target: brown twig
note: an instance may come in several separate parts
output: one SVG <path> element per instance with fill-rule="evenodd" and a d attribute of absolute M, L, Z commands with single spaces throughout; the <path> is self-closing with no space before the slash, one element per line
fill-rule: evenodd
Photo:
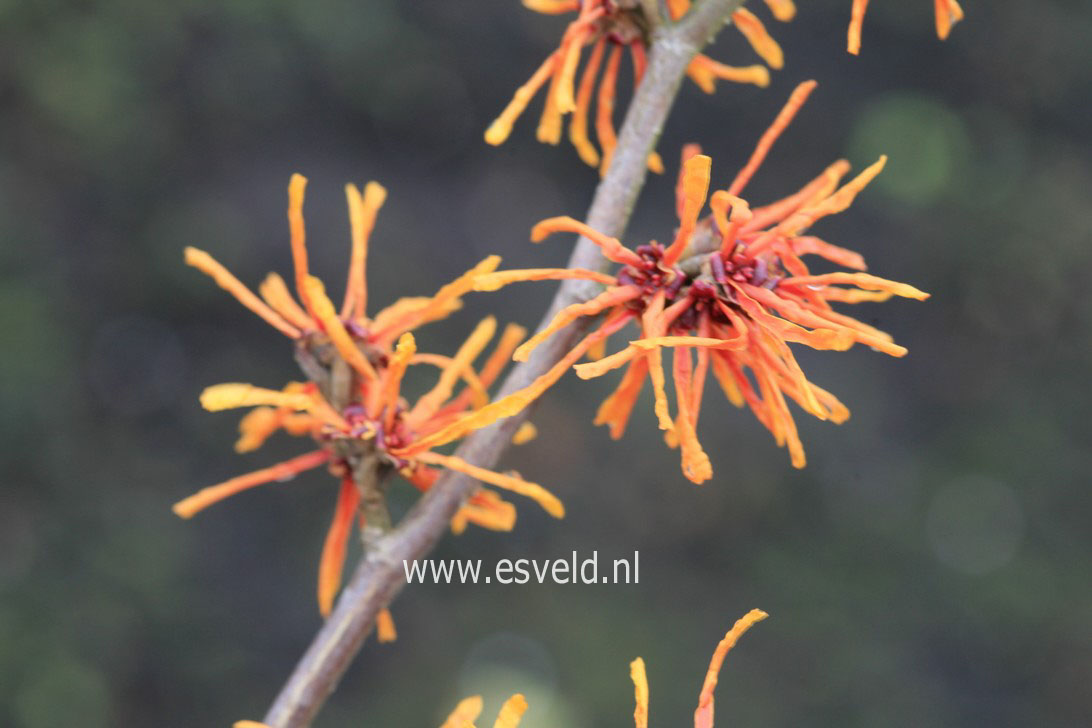
<path fill-rule="evenodd" d="M 478 482 L 448 470 L 389 534 L 377 540 L 358 565 L 330 615 L 276 699 L 263 721 L 273 728 L 303 728 L 310 724 L 373 628 L 378 611 L 387 606 L 405 584 L 404 562 L 420 559 L 432 550 L 448 527 L 451 518 Z M 661 24 L 654 33 L 646 74 L 629 107 L 609 169 L 597 189 L 587 216 L 587 224 L 608 236 L 622 235 L 647 174 L 646 160 L 655 145 L 691 59 L 715 35 L 744 0 L 702 0 L 677 24 Z M 507 376 L 498 397 L 525 387 L 555 364 L 585 332 L 590 322 L 578 322 L 539 345 L 529 360 L 515 367 Z M 457 456 L 482 467 L 492 467 L 529 413 L 525 411 L 469 436 L 458 449 Z M 595 296 L 596 284 L 573 280 L 561 284 L 543 321 L 544 326 L 561 307 Z M 601 269 L 606 263 L 593 243 L 581 237 L 570 258 L 569 267 Z"/>

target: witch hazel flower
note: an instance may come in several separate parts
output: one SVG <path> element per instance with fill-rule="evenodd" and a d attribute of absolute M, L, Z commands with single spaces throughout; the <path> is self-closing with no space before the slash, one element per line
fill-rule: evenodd
<path fill-rule="evenodd" d="M 807 461 L 787 399 L 819 419 L 842 423 L 850 413 L 837 397 L 807 380 L 788 344 L 842 351 L 858 343 L 899 358 L 908 352 L 887 334 L 835 310 L 832 304 L 883 301 L 895 295 L 923 300 L 929 296 L 915 287 L 870 275 L 860 255 L 805 232 L 821 218 L 844 211 L 885 165 L 884 156 L 846 184 L 838 185 L 850 166 L 840 159 L 795 194 L 754 209 L 739 195 L 816 84 L 810 81 L 799 85 L 731 185 L 708 196 L 712 161 L 694 146 L 686 148 L 676 196 L 679 226 L 670 245 L 653 242 L 632 249 L 570 217 L 549 218 L 534 226 L 531 237 L 535 243 L 558 231 L 586 235 L 618 269 L 612 274 L 571 269 L 564 276 L 605 283 L 606 289 L 593 299 L 566 307 L 547 326 L 516 349 L 513 358 L 523 361 L 540 342 L 582 317 L 604 316 L 603 327 L 615 333 L 631 322 L 640 330 L 618 351 L 595 361 L 574 365 L 578 376 L 587 380 L 626 366 L 619 387 L 600 406 L 594 422 L 609 426 L 612 438 L 621 438 L 646 377 L 652 383 L 655 415 L 669 445 L 680 449 L 684 476 L 698 484 L 712 477 L 712 465 L 696 434 L 706 379 L 711 372 L 728 399 L 737 406 L 747 405 L 780 446 L 788 446 L 793 466 L 803 468 Z M 562 276 L 541 269 L 487 273 L 476 280 L 475 288 L 487 290 L 518 281 Z M 813 275 L 802 257 L 813 254 L 851 270 Z M 677 414 L 671 415 L 663 359 L 665 349 L 673 349 L 672 371 Z M 699 220 L 708 197 L 711 215 Z"/>
<path fill-rule="evenodd" d="M 556 145 L 561 139 L 563 115 L 572 113 L 568 137 L 583 161 L 605 173 L 617 143 L 613 119 L 617 82 L 623 54 L 629 51 L 636 85 L 641 84 L 646 68 L 652 22 L 645 14 L 641 0 L 522 0 L 525 7 L 544 14 L 577 13 L 577 18 L 569 24 L 558 47 L 515 94 L 511 101 L 485 132 L 485 140 L 492 145 L 502 144 L 509 136 L 515 123 L 540 89 L 548 84 L 545 103 L 536 134 L 540 142 Z M 769 71 L 762 65 L 739 67 L 725 65 L 699 53 L 686 69 L 689 76 L 705 93 L 713 93 L 717 79 L 766 87 L 770 80 Z M 748 10 L 741 8 L 732 14 L 732 22 L 770 68 L 780 69 L 784 62 L 783 51 L 766 30 L 760 19 Z M 796 14 L 792 0 L 765 0 L 776 20 L 788 21 Z M 678 20 L 689 10 L 691 0 L 667 0 L 669 19 Z M 654 151 L 648 158 L 649 169 L 663 173 L 663 162 Z M 592 102 L 596 104 L 594 127 L 598 147 L 588 138 Z M 592 48 L 578 82 L 577 76 L 585 46 Z"/>
<path fill-rule="evenodd" d="M 957 0 L 934 0 L 935 25 L 938 38 L 945 41 L 950 33 L 953 26 L 964 18 L 963 10 Z M 848 32 L 847 49 L 849 53 L 857 55 L 860 51 L 862 27 L 869 0 L 853 0 L 851 11 L 851 18 Z"/>
<path fill-rule="evenodd" d="M 295 342 L 295 357 L 311 380 L 275 390 L 244 383 L 225 383 L 206 388 L 199 400 L 207 411 L 251 408 L 240 422 L 237 452 L 255 450 L 277 431 L 310 438 L 317 448 L 287 461 L 207 487 L 172 506 L 183 519 L 244 490 L 290 479 L 302 471 L 324 466 L 340 481 L 335 511 L 320 558 L 318 589 L 319 611 L 327 615 L 339 588 L 350 534 L 357 520 L 364 530 L 389 528 L 384 497 L 385 476 L 396 471 L 419 490 L 429 490 L 443 468 L 463 473 L 491 486 L 531 498 L 555 518 L 564 516 L 563 504 L 547 490 L 512 473 L 495 472 L 434 450 L 496 420 L 489 413 L 519 411 L 545 388 L 515 393 L 498 409 L 487 394 L 527 332 L 521 327 L 509 324 L 481 367 L 474 364 L 497 332 L 494 317 L 484 318 L 452 357 L 418 351 L 412 329 L 444 318 L 461 306 L 462 296 L 474 289 L 477 276 L 495 271 L 500 259 L 492 255 L 430 297 L 404 297 L 370 317 L 366 312 L 367 292 L 365 271 L 370 233 L 387 192 L 378 184 L 369 182 L 362 194 L 353 184 L 346 187 L 353 236 L 346 294 L 339 310 L 329 298 L 321 281 L 309 274 L 302 207 L 306 179 L 296 174 L 289 184 L 289 217 L 297 299 L 280 276 L 271 272 L 255 294 L 203 250 L 186 248 L 185 261 L 210 276 L 242 303 Z M 497 530 L 512 530 L 516 519 L 515 507 L 492 490 L 479 488 L 456 514 L 451 527 L 458 533 L 469 523 Z M 411 403 L 402 395 L 403 378 L 420 365 L 440 372 L 432 388 Z M 393 637 L 393 624 L 385 611 L 379 621 L 380 636 Z M 513 439 L 524 442 L 534 433 L 528 424 Z"/>

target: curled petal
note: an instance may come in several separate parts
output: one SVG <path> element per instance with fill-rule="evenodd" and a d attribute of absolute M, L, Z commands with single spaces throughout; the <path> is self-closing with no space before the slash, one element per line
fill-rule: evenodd
<path fill-rule="evenodd" d="M 744 8 L 741 8 L 732 13 L 732 21 L 736 27 L 747 40 L 755 51 L 771 68 L 778 69 L 782 68 L 784 64 L 783 52 L 775 40 L 769 35 L 761 21 L 752 13 Z"/>
<path fill-rule="evenodd" d="M 569 135 L 570 141 L 576 149 L 581 159 L 590 166 L 594 167 L 598 165 L 600 160 L 599 153 L 589 139 L 587 133 L 590 104 L 596 78 L 601 64 L 607 41 L 605 34 L 596 43 L 583 73 L 577 93 L 575 110 L 569 128 Z"/>
<path fill-rule="evenodd" d="M 303 283 L 314 316 L 320 323 L 342 358 L 362 376 L 369 380 L 376 381 L 378 376 L 374 368 L 351 337 L 338 315 L 333 304 L 326 295 L 323 283 L 315 276 L 307 276 Z"/>
<path fill-rule="evenodd" d="M 441 466 L 470 476 L 488 484 L 505 489 L 532 499 L 548 513 L 556 518 L 564 517 L 565 510 L 560 500 L 539 485 L 511 475 L 502 474 L 476 466 L 458 457 L 442 455 L 434 452 L 423 452 L 416 455 L 416 459 L 423 463 Z"/>
<path fill-rule="evenodd" d="M 193 247 L 186 247 L 184 253 L 185 263 L 196 268 L 212 278 L 219 286 L 233 295 L 237 300 L 272 326 L 291 338 L 299 338 L 300 331 L 275 310 L 264 302 L 210 255 L 204 251 Z"/>
<path fill-rule="evenodd" d="M 680 218 L 680 225 L 673 243 L 663 254 L 663 264 L 670 267 L 677 261 L 690 241 L 699 215 L 704 206 L 708 192 L 711 172 L 711 157 L 699 154 L 688 158 L 683 166 L 683 178 L 681 182 L 683 205 L 683 212 Z"/>
<path fill-rule="evenodd" d="M 581 379 L 589 379 L 597 377 L 624 365 L 632 360 L 640 354 L 641 349 L 632 345 L 612 355 L 602 357 L 596 361 L 575 365 L 574 370 Z"/>
<path fill-rule="evenodd" d="M 366 266 L 369 239 L 374 226 L 378 212 L 386 200 L 387 190 L 374 181 L 367 184 L 363 196 L 353 184 L 346 185 L 346 195 L 349 207 L 352 245 L 347 287 L 341 314 L 344 318 L 352 317 L 360 321 L 364 320 L 367 301 Z"/>
<path fill-rule="evenodd" d="M 275 481 L 282 481 L 290 479 L 301 472 L 318 466 L 328 461 L 331 455 L 325 450 L 317 450 L 264 469 L 230 479 L 219 484 L 207 487 L 193 495 L 174 504 L 171 509 L 180 517 L 188 519 L 205 508 L 244 490 Z"/>
<path fill-rule="evenodd" d="M 314 328 L 314 323 L 311 318 L 297 303 L 290 292 L 283 278 L 276 273 L 269 273 L 265 279 L 259 286 L 259 293 L 269 306 L 291 323 L 301 329 Z"/>
<path fill-rule="evenodd" d="M 631 413 L 642 388 L 644 380 L 648 372 L 648 360 L 645 356 L 631 362 L 617 389 L 606 399 L 602 402 L 597 411 L 594 421 L 594 425 L 607 425 L 612 439 L 620 439 L 623 435 Z"/>
<path fill-rule="evenodd" d="M 694 83 L 703 91 L 708 94 L 715 93 L 715 83 L 718 79 L 730 82 L 752 84 L 761 88 L 769 87 L 770 81 L 770 74 L 767 67 L 759 64 L 741 67 L 727 65 L 716 61 L 702 54 L 698 54 L 687 67 L 687 74 Z"/>
<path fill-rule="evenodd" d="M 809 80 L 798 85 L 791 94 L 789 99 L 771 125 L 760 138 L 751 156 L 746 164 L 737 175 L 728 189 L 729 194 L 738 195 L 743 189 L 764 160 L 775 142 L 792 121 L 795 116 L 817 85 L 814 80 Z"/>
<path fill-rule="evenodd" d="M 529 269 L 500 271 L 480 276 L 475 282 L 474 291 L 484 292 L 495 291 L 512 283 L 526 281 L 581 279 L 589 280 L 607 285 L 616 285 L 616 277 L 593 270 L 573 268 L 574 269 L 541 268 L 537 269 Z"/>
<path fill-rule="evenodd" d="M 318 600 L 320 613 L 325 617 L 329 615 L 336 595 L 339 589 L 346 556 L 349 536 L 358 511 L 358 506 L 361 498 L 360 491 L 350 476 L 342 479 L 334 517 L 326 537 L 320 561 L 318 583 Z"/>
<path fill-rule="evenodd" d="M 514 123 L 526 108 L 532 98 L 551 76 L 560 61 L 560 52 L 556 51 L 550 55 L 533 75 L 530 80 L 517 90 L 508 105 L 502 112 L 491 124 L 485 133 L 485 141 L 492 145 L 501 145 L 510 134 Z"/>
<path fill-rule="evenodd" d="M 634 286 L 621 286 L 609 289 L 588 301 L 572 304 L 559 311 L 548 325 L 525 342 L 514 351 L 513 358 L 518 361 L 525 361 L 533 350 L 544 340 L 582 316 L 592 316 L 639 297 L 640 291 Z"/>
<path fill-rule="evenodd" d="M 309 274 L 305 227 L 303 213 L 304 197 L 307 179 L 300 174 L 293 174 L 290 180 L 288 191 L 289 197 L 288 215 L 290 230 L 290 240 L 297 292 L 306 311 L 317 320 L 306 290 L 304 284 Z"/>
<path fill-rule="evenodd" d="M 541 221 L 532 228 L 531 235 L 531 241 L 536 243 L 540 242 L 550 235 L 557 232 L 569 232 L 584 236 L 600 248 L 603 254 L 608 260 L 624 265 L 642 266 L 644 261 L 634 252 L 626 247 L 617 239 L 598 232 L 587 225 L 568 216 L 559 216 Z"/>
<path fill-rule="evenodd" d="M 622 50 L 622 46 L 614 45 L 608 58 L 607 65 L 600 82 L 597 97 L 597 112 L 595 122 L 596 133 L 602 152 L 602 158 L 600 166 L 600 175 L 604 176 L 609 166 L 617 141 L 616 135 L 613 124 L 613 113 L 617 78 Z"/>
<path fill-rule="evenodd" d="M 783 280 L 781 285 L 790 285 L 794 287 L 809 286 L 824 286 L 828 284 L 851 284 L 867 290 L 885 291 L 897 296 L 922 300 L 928 299 L 930 295 L 908 284 L 895 282 L 865 273 L 834 272 L 820 275 L 790 277 Z"/>
<path fill-rule="evenodd" d="M 387 415 L 386 427 L 390 427 L 397 407 L 401 384 L 406 370 L 416 353 L 416 343 L 412 333 L 406 332 L 400 337 L 394 353 L 391 357 L 384 373 L 382 407 L 386 409 Z"/>
<path fill-rule="evenodd" d="M 470 369 L 472 363 L 495 333 L 496 319 L 489 315 L 480 322 L 452 359 L 451 364 L 443 369 L 435 387 L 420 398 L 406 419 L 413 425 L 428 419 L 439 410 L 440 406 L 451 397 L 456 383 L 462 372 Z"/>
<path fill-rule="evenodd" d="M 726 655 L 734 646 L 740 637 L 754 624 L 766 618 L 768 614 L 760 610 L 753 609 L 735 623 L 718 645 L 713 654 L 699 698 L 698 706 L 695 712 L 695 728 L 713 728 L 714 698 L 713 694 L 718 681 L 718 675 Z"/>

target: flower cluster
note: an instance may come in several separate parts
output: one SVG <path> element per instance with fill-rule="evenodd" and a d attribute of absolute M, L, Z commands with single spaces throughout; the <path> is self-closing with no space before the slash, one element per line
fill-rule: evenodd
<path fill-rule="evenodd" d="M 914 287 L 868 275 L 860 255 L 803 232 L 818 220 L 847 209 L 857 194 L 883 169 L 884 157 L 839 188 L 850 165 L 841 159 L 796 193 L 754 210 L 739 196 L 779 135 L 788 125 L 816 84 L 808 81 L 798 87 L 728 189 L 714 192 L 709 200 L 711 215 L 699 221 L 709 191 L 711 160 L 692 145 L 685 150 L 677 193 L 679 226 L 669 246 L 654 242 L 632 249 L 569 217 L 550 218 L 533 227 L 531 238 L 536 242 L 557 231 L 585 234 L 619 269 L 612 276 L 592 271 L 571 271 L 569 275 L 606 284 L 606 290 L 591 300 L 566 307 L 546 327 L 515 350 L 514 357 L 521 361 L 543 340 L 583 316 L 605 316 L 598 331 L 608 336 L 632 321 L 640 327 L 640 335 L 612 355 L 574 366 L 580 378 L 595 378 L 624 365 L 628 367 L 617 390 L 600 405 L 595 422 L 609 426 L 614 439 L 622 435 L 646 377 L 652 381 L 656 417 L 668 443 L 681 449 L 683 473 L 697 484 L 711 478 L 713 467 L 695 435 L 705 380 L 710 369 L 729 400 L 741 407 L 745 402 L 780 445 L 787 445 L 795 468 L 805 466 L 805 456 L 786 397 L 817 418 L 842 423 L 850 411 L 831 394 L 807 380 L 787 343 L 801 343 L 816 349 L 847 350 L 856 342 L 897 357 L 907 352 L 887 334 L 834 310 L 831 304 L 886 300 L 893 295 L 922 299 L 928 296 Z M 537 280 L 541 271 L 500 271 L 479 277 L 474 286 L 485 291 L 519 280 Z M 678 413 L 670 416 L 662 358 L 663 348 L 674 348 L 673 375 Z M 813 275 L 801 258 L 811 253 L 854 271 Z"/>
<path fill-rule="evenodd" d="M 739 619 L 725 635 L 715 650 L 705 677 L 694 716 L 694 728 L 714 728 L 714 694 L 720 671 L 727 654 L 749 628 L 769 615 L 755 608 Z M 644 661 L 639 656 L 630 664 L 630 673 L 635 689 L 635 704 L 634 718 L 636 728 L 648 728 L 649 690 Z M 482 711 L 482 696 L 473 696 L 462 700 L 440 728 L 474 728 L 474 722 Z M 527 710 L 527 703 L 523 695 L 515 694 L 505 702 L 493 728 L 517 728 L 522 715 Z M 236 724 L 235 728 L 258 728 L 258 724 L 251 726 Z"/>
<path fill-rule="evenodd" d="M 577 12 L 578 16 L 567 28 L 558 47 L 543 63 L 527 83 L 519 88 L 511 101 L 485 132 L 485 141 L 497 146 L 507 139 L 515 122 L 538 91 L 549 81 L 545 104 L 537 131 L 538 141 L 556 145 L 560 142 L 563 115 L 573 113 L 568 136 L 583 161 L 605 173 L 617 142 L 613 119 L 617 80 L 623 52 L 628 48 L 633 66 L 636 86 L 640 84 L 646 68 L 646 51 L 649 46 L 651 22 L 639 0 L 523 0 L 525 6 L 540 13 L 554 14 Z M 770 80 L 768 68 L 759 64 L 743 67 L 728 66 L 699 53 L 687 68 L 688 75 L 704 92 L 713 93 L 716 79 L 767 86 Z M 748 10 L 741 8 L 732 13 L 732 23 L 741 32 L 761 58 L 773 69 L 783 67 L 783 51 L 766 30 L 760 19 Z M 796 14 L 793 0 L 765 0 L 775 18 L 787 22 Z M 690 0 L 668 0 L 667 8 L 672 20 L 680 19 L 690 9 Z M 588 123 L 593 94 L 597 105 L 594 126 L 601 153 L 588 138 Z M 576 78 L 584 46 L 592 49 L 578 84 Z M 650 170 L 663 172 L 661 157 L 654 153 L 648 159 Z M 605 57 L 606 64 L 596 89 L 596 82 Z"/>
<path fill-rule="evenodd" d="M 962 8 L 957 0 L 934 0 L 936 35 L 942 40 L 947 39 L 953 25 L 963 19 L 964 15 Z M 861 36 L 864 17 L 869 0 L 853 0 L 851 11 L 851 19 L 848 31 L 847 51 L 855 55 L 860 54 Z"/>
<path fill-rule="evenodd" d="M 219 501 L 254 486 L 287 480 L 302 471 L 326 465 L 341 483 L 334 516 L 322 551 L 317 593 L 321 612 L 328 613 L 340 584 L 349 536 L 355 521 L 369 512 L 367 499 L 383 496 L 374 483 L 361 482 L 361 461 L 371 459 L 373 470 L 395 471 L 422 491 L 433 485 L 441 467 L 461 472 L 490 485 L 531 498 L 556 518 L 565 514 L 561 501 L 541 487 L 514 474 L 498 473 L 434 451 L 503 416 L 513 415 L 553 381 L 545 381 L 491 404 L 487 392 L 526 333 L 520 326 L 508 325 L 484 364 L 476 369 L 474 362 L 495 335 L 494 317 L 483 319 L 452 357 L 418 352 L 412 330 L 447 316 L 461 305 L 462 296 L 474 289 L 478 277 L 494 272 L 501 259 L 492 255 L 430 297 L 404 297 L 370 317 L 366 314 L 367 292 L 365 270 L 370 233 L 387 192 L 378 184 L 369 182 L 362 194 L 353 184 L 346 187 L 353 237 L 347 287 L 340 311 L 331 302 L 321 281 L 309 274 L 302 207 L 306 179 L 296 174 L 289 183 L 289 216 L 297 301 L 280 275 L 271 272 L 255 294 L 204 251 L 187 247 L 184 260 L 208 275 L 246 306 L 295 342 L 297 359 L 312 381 L 290 384 L 279 391 L 235 382 L 207 387 L 199 401 L 208 411 L 253 407 L 240 423 L 239 453 L 256 449 L 277 430 L 312 438 L 317 449 L 289 460 L 203 489 L 172 507 L 184 519 Z M 513 528 L 516 508 L 491 490 L 479 489 L 457 513 L 451 524 L 457 532 L 470 523 L 502 531 Z M 440 369 L 434 386 L 410 405 L 400 393 L 408 369 L 419 364 Z M 380 635 L 393 634 L 388 616 L 380 620 Z M 517 433 L 517 440 L 529 439 L 532 433 L 526 428 Z"/>

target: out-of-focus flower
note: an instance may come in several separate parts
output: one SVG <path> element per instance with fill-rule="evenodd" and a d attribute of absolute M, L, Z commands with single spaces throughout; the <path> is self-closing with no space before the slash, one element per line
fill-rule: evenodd
<path fill-rule="evenodd" d="M 577 12 L 578 16 L 567 28 L 558 47 L 523 86 L 517 90 L 512 100 L 485 132 L 485 141 L 497 146 L 507 139 L 515 122 L 541 87 L 549 83 L 545 105 L 537 131 L 538 141 L 556 145 L 560 142 L 563 114 L 573 113 L 569 128 L 569 138 L 583 161 L 605 173 L 617 142 L 613 119 L 617 78 L 623 53 L 628 47 L 638 85 L 644 75 L 652 25 L 639 0 L 523 0 L 525 6 L 540 13 L 553 14 Z M 687 68 L 688 75 L 704 92 L 713 93 L 717 79 L 767 86 L 770 80 L 767 68 L 761 65 L 742 67 L 729 66 L 698 54 Z M 732 22 L 769 66 L 779 70 L 783 65 L 783 51 L 767 32 L 761 20 L 748 10 L 741 8 L 733 13 Z M 796 13 L 792 0 L 765 0 L 776 19 L 788 22 Z M 689 10 L 691 0 L 667 0 L 669 16 L 676 21 Z M 597 105 L 594 126 L 601 153 L 589 139 L 588 126 L 593 93 Z M 592 49 L 578 84 L 576 76 L 584 46 Z M 653 152 L 648 161 L 650 169 L 659 173 L 664 170 L 660 157 Z M 597 87 L 595 82 L 606 57 L 605 69 Z"/>
<path fill-rule="evenodd" d="M 335 513 L 322 551 L 318 584 L 319 609 L 327 615 L 340 584 L 349 537 L 370 490 L 367 483 L 358 482 L 361 460 L 373 458 L 376 470 L 397 471 L 416 487 L 427 491 L 443 468 L 459 471 L 490 485 L 532 498 L 554 517 L 564 516 L 562 502 L 540 486 L 513 474 L 498 473 L 433 450 L 524 407 L 561 374 L 492 404 L 487 392 L 526 333 L 523 328 L 510 324 L 480 370 L 473 364 L 495 334 L 496 322 L 492 316 L 482 320 L 453 357 L 418 352 L 412 329 L 447 316 L 461 305 L 461 296 L 473 289 L 477 276 L 494 271 L 500 259 L 493 255 L 430 297 L 403 298 L 371 317 L 367 317 L 365 267 L 369 234 L 386 193 L 377 183 L 369 183 L 362 194 L 352 185 L 346 186 L 352 229 L 352 250 L 346 295 L 339 314 L 320 281 L 308 273 L 302 209 L 305 178 L 295 174 L 289 187 L 291 239 L 298 303 L 278 274 L 270 274 L 259 288 L 260 299 L 204 251 L 187 247 L 185 261 L 206 273 L 250 309 L 296 342 L 296 356 L 312 380 L 273 390 L 235 382 L 208 387 L 199 398 L 208 411 L 253 407 L 241 421 L 237 451 L 252 451 L 278 430 L 312 438 L 318 447 L 309 453 L 204 489 L 174 505 L 173 510 L 184 519 L 236 493 L 263 484 L 287 480 L 305 470 L 325 465 L 341 482 Z M 453 518 L 452 529 L 460 532 L 468 522 L 498 530 L 511 530 L 516 518 L 515 507 L 490 490 L 479 489 Z M 406 370 L 419 364 L 440 369 L 437 383 L 411 405 L 400 394 Z M 393 625 L 387 613 L 379 619 L 379 640 L 393 639 Z"/>
<path fill-rule="evenodd" d="M 936 34 L 942 40 L 947 39 L 953 25 L 963 19 L 964 15 L 962 8 L 957 0 L 934 0 Z M 847 51 L 856 56 L 860 51 L 862 27 L 869 0 L 853 0 L 850 24 L 848 30 Z"/>
<path fill-rule="evenodd" d="M 466 698 L 459 703 L 440 728 L 475 728 L 474 722 L 481 714 L 483 707 L 482 697 L 479 695 Z M 508 699 L 502 707 L 494 724 L 493 728 L 518 728 L 521 719 L 528 707 L 525 697 L 521 694 L 515 694 Z"/>
<path fill-rule="evenodd" d="M 683 473 L 698 484 L 712 477 L 712 466 L 696 435 L 704 385 L 710 369 L 729 400 L 739 407 L 746 403 L 779 444 L 788 446 L 794 467 L 804 467 L 806 459 L 786 397 L 817 418 L 842 423 L 850 411 L 831 394 L 807 380 L 787 343 L 801 343 L 817 349 L 847 350 L 856 342 L 897 357 L 907 352 L 887 334 L 834 310 L 831 304 L 886 300 L 893 295 L 922 299 L 928 296 L 914 287 L 868 275 L 861 255 L 804 233 L 820 218 L 843 211 L 885 164 L 884 157 L 839 188 L 838 184 L 850 166 L 841 159 L 795 194 L 754 210 L 738 196 L 816 84 L 800 84 L 728 189 L 714 192 L 710 200 L 711 216 L 699 220 L 709 189 L 711 160 L 692 145 L 685 150 L 677 194 L 678 228 L 670 245 L 652 243 L 631 249 L 569 217 L 550 218 L 535 226 L 530 237 L 536 242 L 557 231 L 585 234 L 620 269 L 610 277 L 594 271 L 568 271 L 564 277 L 586 278 L 608 285 L 598 297 L 562 309 L 549 325 L 515 350 L 514 357 L 522 361 L 541 341 L 581 317 L 605 315 L 603 327 L 613 333 L 632 321 L 640 327 L 640 335 L 614 354 L 574 367 L 581 378 L 593 378 L 624 365 L 628 367 L 617 390 L 600 405 L 595 422 L 609 426 L 612 437 L 621 438 L 646 376 L 652 380 L 656 417 L 669 445 L 681 449 Z M 516 281 L 561 277 L 562 271 L 496 271 L 475 280 L 478 290 L 491 290 Z M 662 359 L 663 348 L 674 348 L 673 375 L 678 413 L 670 416 Z M 801 258 L 810 253 L 856 271 L 813 275 Z"/>
<path fill-rule="evenodd" d="M 740 637 L 754 624 L 766 618 L 769 614 L 757 609 L 753 609 L 737 621 L 721 640 L 714 651 L 703 683 L 694 717 L 695 728 L 714 728 L 714 694 L 720 671 L 727 654 L 735 645 Z M 634 718 L 636 728 L 648 728 L 649 690 L 644 660 L 638 656 L 630 665 L 630 673 L 635 689 L 635 705 Z M 482 711 L 482 696 L 473 696 L 462 700 L 440 728 L 474 728 L 474 722 Z M 493 728 L 516 728 L 528 705 L 522 695 L 517 694 L 512 696 L 505 704 Z"/>

